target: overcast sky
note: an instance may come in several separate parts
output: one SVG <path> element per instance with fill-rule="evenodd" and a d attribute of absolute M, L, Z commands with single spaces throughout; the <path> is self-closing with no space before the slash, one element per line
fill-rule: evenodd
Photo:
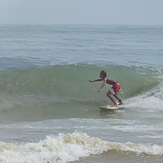
<path fill-rule="evenodd" d="M 163 0 L 0 0 L 0 24 L 126 24 L 147 25 L 157 25 L 163 24 Z"/>

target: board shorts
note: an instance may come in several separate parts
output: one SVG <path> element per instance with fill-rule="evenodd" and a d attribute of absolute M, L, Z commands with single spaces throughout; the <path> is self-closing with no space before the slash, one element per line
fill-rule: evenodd
<path fill-rule="evenodd" d="M 121 87 L 120 83 L 116 82 L 117 83 L 114 83 L 112 87 L 109 91 L 114 95 L 118 93 L 116 92 L 119 92 Z"/>

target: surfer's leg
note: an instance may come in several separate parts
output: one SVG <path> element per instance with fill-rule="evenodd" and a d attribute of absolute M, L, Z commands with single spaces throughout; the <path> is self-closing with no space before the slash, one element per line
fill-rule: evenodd
<path fill-rule="evenodd" d="M 118 94 L 114 94 L 114 97 L 119 101 L 119 105 L 122 105 L 123 103 L 123 101 L 116 95 Z"/>
<path fill-rule="evenodd" d="M 118 106 L 117 104 L 111 95 L 112 95 L 112 94 L 109 90 L 107 94 L 106 94 L 114 104 L 113 106 L 115 107 Z"/>

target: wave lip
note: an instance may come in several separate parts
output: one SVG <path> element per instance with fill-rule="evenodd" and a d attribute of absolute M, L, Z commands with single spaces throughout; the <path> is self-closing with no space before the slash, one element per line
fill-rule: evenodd
<path fill-rule="evenodd" d="M 153 145 L 154 146 L 149 145 L 129 143 L 116 143 L 112 142 L 104 141 L 98 138 L 88 136 L 87 134 L 75 133 L 71 133 L 73 134 L 59 134 L 58 137 L 51 136 L 47 136 L 44 140 L 42 140 L 37 143 L 26 143 L 16 144 L 0 142 L 0 162 L 20 163 L 29 162 L 43 163 L 45 162 L 54 163 L 54 162 L 58 163 L 62 163 L 79 160 L 79 159 L 84 157 L 88 157 L 91 155 L 101 154 L 106 151 L 128 152 L 132 152 L 136 154 L 143 154 L 156 156 L 159 155 L 163 155 L 163 146 Z"/>

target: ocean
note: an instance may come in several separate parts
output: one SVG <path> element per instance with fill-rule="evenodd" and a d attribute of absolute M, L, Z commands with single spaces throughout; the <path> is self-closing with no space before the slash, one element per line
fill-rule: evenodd
<path fill-rule="evenodd" d="M 152 163 L 162 163 L 163 157 L 163 65 L 163 26 L 119 25 L 0 25 L 0 163 L 65 163 L 69 162 L 78 163 L 95 163 L 99 162 L 108 163 L 131 163 L 145 162 Z M 106 70 L 108 77 L 121 83 L 121 91 L 117 94 L 124 102 L 123 109 L 115 110 L 111 111 L 107 110 L 100 110 L 98 106 L 105 105 L 113 105 L 106 95 L 111 86 L 107 85 L 103 88 L 102 93 L 97 93 L 102 83 L 102 82 L 89 83 L 89 79 L 98 79 L 101 70 Z"/>

